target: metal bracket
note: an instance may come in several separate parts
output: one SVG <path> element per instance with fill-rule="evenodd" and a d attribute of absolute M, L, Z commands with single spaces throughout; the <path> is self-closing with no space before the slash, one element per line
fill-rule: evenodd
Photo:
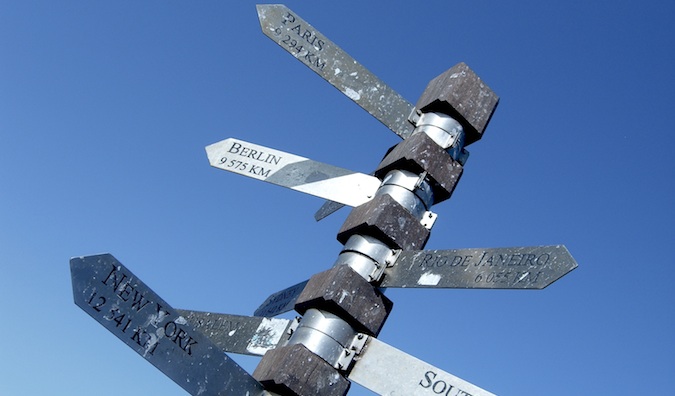
<path fill-rule="evenodd" d="M 379 189 L 375 195 L 387 194 L 409 210 L 413 216 L 418 216 L 422 214 L 422 210 L 428 209 L 433 204 L 433 189 L 430 181 L 428 177 L 428 172 L 424 171 L 420 174 L 406 170 L 400 169 L 394 169 L 386 174 Z M 422 204 L 418 206 L 417 200 Z"/>
<path fill-rule="evenodd" d="M 402 250 L 399 249 L 395 250 L 391 250 L 391 255 L 387 256 L 383 264 L 378 262 L 376 266 L 372 272 L 369 276 L 369 282 L 379 282 L 384 274 L 386 268 L 392 267 L 398 258 Z"/>
<path fill-rule="evenodd" d="M 408 121 L 414 126 L 416 127 L 422 113 L 420 111 L 413 107 L 408 117 Z"/>
<path fill-rule="evenodd" d="M 426 211 L 428 212 L 425 212 L 421 220 L 421 223 L 426 229 L 431 230 L 436 220 L 438 215 L 437 214 L 430 211 Z"/>
<path fill-rule="evenodd" d="M 369 337 L 362 333 L 357 333 L 348 347 L 344 348 L 343 353 L 335 364 L 334 367 L 340 370 L 347 371 L 351 366 L 355 360 L 356 356 L 358 356 L 362 351 Z"/>
<path fill-rule="evenodd" d="M 385 263 L 387 268 L 395 266 L 394 265 L 394 264 L 398 259 L 403 250 L 400 249 L 395 249 L 397 250 L 392 250 L 392 255 L 388 257 Z"/>
<path fill-rule="evenodd" d="M 382 277 L 387 266 L 386 265 L 382 265 L 378 262 L 372 272 L 368 275 L 368 279 L 369 283 L 378 282 L 381 278 Z"/>
<path fill-rule="evenodd" d="M 418 177 L 417 181 L 415 182 L 414 189 L 417 189 L 422 188 L 422 183 L 425 182 L 429 183 L 428 182 L 426 179 L 427 179 L 428 173 L 427 171 L 423 171 Z"/>
<path fill-rule="evenodd" d="M 290 324 L 285 333 L 285 337 L 284 337 L 280 340 L 279 341 L 275 347 L 275 348 L 279 348 L 288 345 L 288 343 L 291 337 L 295 332 L 299 326 L 299 324 L 303 317 L 297 316 L 292 319 Z"/>
<path fill-rule="evenodd" d="M 463 147 L 456 159 L 462 166 L 465 166 L 465 164 L 469 157 L 470 153 L 464 148 Z"/>
<path fill-rule="evenodd" d="M 288 328 L 287 331 L 288 339 L 295 332 L 298 327 L 301 320 L 301 317 L 297 316 L 292 320 L 292 322 Z"/>

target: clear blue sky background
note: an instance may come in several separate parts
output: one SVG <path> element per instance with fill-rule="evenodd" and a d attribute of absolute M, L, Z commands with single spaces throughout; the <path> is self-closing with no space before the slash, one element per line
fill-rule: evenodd
<path fill-rule="evenodd" d="M 254 2 L 182 1 L 0 1 L 0 297 L 1 327 L 0 393 L 4 395 L 181 395 L 185 392 L 73 304 L 68 261 L 73 256 L 111 252 L 174 307 L 249 315 L 270 294 L 330 267 L 342 246 L 334 239 L 348 209 L 317 224 L 312 217 L 322 200 L 209 167 L 203 147 L 227 137 L 235 137 L 357 171 L 371 172 L 386 149 L 399 141 L 395 135 L 260 33 Z M 674 2 L 661 1 L 560 1 L 308 2 L 290 1 L 286 4 L 414 104 L 430 79 L 464 60 L 501 96 L 501 103 L 483 139 L 473 145 L 463 178 L 452 199 L 433 208 L 439 215 L 427 249 L 565 244 L 580 264 L 578 269 L 543 291 L 431 290 L 388 290 L 395 306 L 380 339 L 499 395 L 599 395 L 672 394 L 675 383 L 675 262 L 672 251 L 675 240 L 675 111 L 675 61 Z M 251 373 L 259 359 L 233 356 Z M 352 395 L 370 394 L 356 385 Z"/>

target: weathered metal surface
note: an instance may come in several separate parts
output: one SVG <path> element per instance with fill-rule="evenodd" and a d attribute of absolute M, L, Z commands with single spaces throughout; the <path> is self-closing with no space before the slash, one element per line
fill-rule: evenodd
<path fill-rule="evenodd" d="M 459 63 L 432 80 L 418 100 L 416 106 L 421 112 L 437 112 L 446 114 L 454 118 L 461 123 L 467 136 L 464 144 L 468 145 L 480 139 L 498 104 L 499 98 L 465 63 Z"/>
<path fill-rule="evenodd" d="M 206 151 L 210 164 L 214 167 L 323 198 L 353 206 L 358 206 L 370 200 L 380 184 L 380 180 L 373 176 L 351 171 L 281 151 L 232 138 L 221 141 L 207 146 Z"/>
<path fill-rule="evenodd" d="M 409 136 L 414 128 L 408 120 L 415 107 L 350 56 L 334 43 L 284 5 L 257 5 L 259 21 L 264 34 L 340 91 L 402 138 Z"/>
<path fill-rule="evenodd" d="M 307 280 L 282 290 L 271 295 L 258 307 L 254 313 L 255 316 L 271 317 L 293 310 L 296 300 L 309 281 Z"/>
<path fill-rule="evenodd" d="M 315 214 L 314 216 L 316 221 L 320 221 L 345 206 L 345 205 L 340 203 L 329 200 L 325 202 Z"/>
<path fill-rule="evenodd" d="M 267 351 L 276 347 L 284 338 L 288 336 L 287 332 L 293 321 L 285 319 L 233 315 L 176 309 L 176 311 L 183 317 L 197 330 L 208 337 L 213 343 L 225 352 L 257 356 L 262 356 Z"/>
<path fill-rule="evenodd" d="M 455 396 L 495 396 L 495 395 L 468 382 L 403 352 L 383 342 L 371 337 L 367 341 L 364 349 L 347 378 L 380 395 L 428 396 L 432 395 Z"/>
<path fill-rule="evenodd" d="M 322 310 L 313 308 L 304 312 L 302 319 L 296 329 L 294 329 L 291 339 L 288 341 L 288 345 L 301 344 L 309 350 L 334 367 L 340 369 L 339 364 L 343 359 L 345 355 L 345 351 L 352 345 L 357 333 L 349 324 L 338 315 Z"/>
<path fill-rule="evenodd" d="M 268 395 L 260 383 L 238 365 L 204 335 L 198 331 L 183 317 L 110 254 L 73 258 L 70 263 L 74 300 L 76 304 L 104 327 L 192 395 Z M 115 380 L 121 385 L 120 379 Z"/>
<path fill-rule="evenodd" d="M 444 250 L 409 251 L 401 253 L 393 267 L 386 269 L 381 287 L 440 288 L 520 289 L 542 289 L 577 267 L 577 263 L 562 244 L 550 246 Z"/>

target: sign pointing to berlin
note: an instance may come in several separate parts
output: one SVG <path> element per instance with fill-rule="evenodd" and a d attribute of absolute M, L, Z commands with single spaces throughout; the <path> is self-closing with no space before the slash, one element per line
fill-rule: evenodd
<path fill-rule="evenodd" d="M 207 337 L 200 332 L 110 254 L 73 258 L 70 262 L 74 302 L 83 310 L 122 341 L 192 395 L 269 395 L 255 379 L 232 360 Z"/>
<path fill-rule="evenodd" d="M 376 177 L 318 162 L 299 156 L 233 138 L 229 138 L 207 146 L 206 150 L 210 164 L 214 167 L 323 198 L 351 206 L 358 206 L 372 199 L 381 182 Z"/>
<path fill-rule="evenodd" d="M 529 289 L 543 289 L 578 266 L 564 245 L 479 249 L 431 250 L 402 252 L 393 267 L 387 269 L 381 287 L 437 288 Z"/>

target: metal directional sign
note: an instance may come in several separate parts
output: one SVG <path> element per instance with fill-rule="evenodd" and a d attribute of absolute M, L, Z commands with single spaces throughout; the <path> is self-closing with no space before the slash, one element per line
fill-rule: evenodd
<path fill-rule="evenodd" d="M 254 313 L 255 316 L 264 316 L 268 317 L 275 316 L 294 309 L 295 302 L 302 291 L 305 287 L 308 281 L 304 281 L 273 294 L 264 301 Z"/>
<path fill-rule="evenodd" d="M 325 164 L 292 154 L 232 138 L 227 139 L 207 146 L 206 150 L 210 164 L 214 167 L 295 190 L 352 206 L 358 206 L 372 199 L 381 182 L 376 177 Z"/>
<path fill-rule="evenodd" d="M 404 139 L 411 135 L 415 127 L 411 121 L 416 117 L 414 106 L 312 26 L 284 5 L 276 4 L 274 5 L 257 5 L 258 16 L 263 33 L 281 47 L 324 79 L 399 136 Z M 343 207 L 345 203 L 328 197 L 329 201 L 323 205 L 315 215 L 315 219 L 319 221 Z"/>
<path fill-rule="evenodd" d="M 394 266 L 386 269 L 382 287 L 445 288 L 529 289 L 543 289 L 578 266 L 564 245 L 549 246 L 478 249 L 440 250 L 413 251 L 401 252 Z"/>
<path fill-rule="evenodd" d="M 444 371 L 371 337 L 367 342 L 365 347 L 348 377 L 351 380 L 380 395 L 432 396 L 432 395 L 455 396 L 495 396 L 495 395 L 451 374 Z"/>
<path fill-rule="evenodd" d="M 402 138 L 408 137 L 415 127 L 407 120 L 413 115 L 414 106 L 356 61 L 339 47 L 284 5 L 257 5 L 258 16 L 263 33 L 292 55 L 319 75 Z"/>
<path fill-rule="evenodd" d="M 314 215 L 316 221 L 319 221 L 325 218 L 331 214 L 345 206 L 337 202 L 331 201 L 326 201 L 318 211 Z"/>
<path fill-rule="evenodd" d="M 197 330 L 208 337 L 222 350 L 233 353 L 257 356 L 262 356 L 267 351 L 276 347 L 286 334 L 293 321 L 283 319 L 221 314 L 177 309 L 176 311 L 183 317 Z"/>
<path fill-rule="evenodd" d="M 393 266 L 386 269 L 381 287 L 416 288 L 462 288 L 485 289 L 543 289 L 577 267 L 576 262 L 564 245 L 503 248 L 439 250 L 407 251 L 401 252 Z M 255 311 L 256 316 L 275 316 L 292 310 L 297 299 L 307 282 L 305 281 L 273 294 Z"/>
<path fill-rule="evenodd" d="M 205 336 L 192 326 L 169 305 L 110 254 L 73 258 L 70 262 L 74 300 L 77 305 L 117 337 L 192 395 L 269 395 L 257 381 L 232 360 Z"/>

